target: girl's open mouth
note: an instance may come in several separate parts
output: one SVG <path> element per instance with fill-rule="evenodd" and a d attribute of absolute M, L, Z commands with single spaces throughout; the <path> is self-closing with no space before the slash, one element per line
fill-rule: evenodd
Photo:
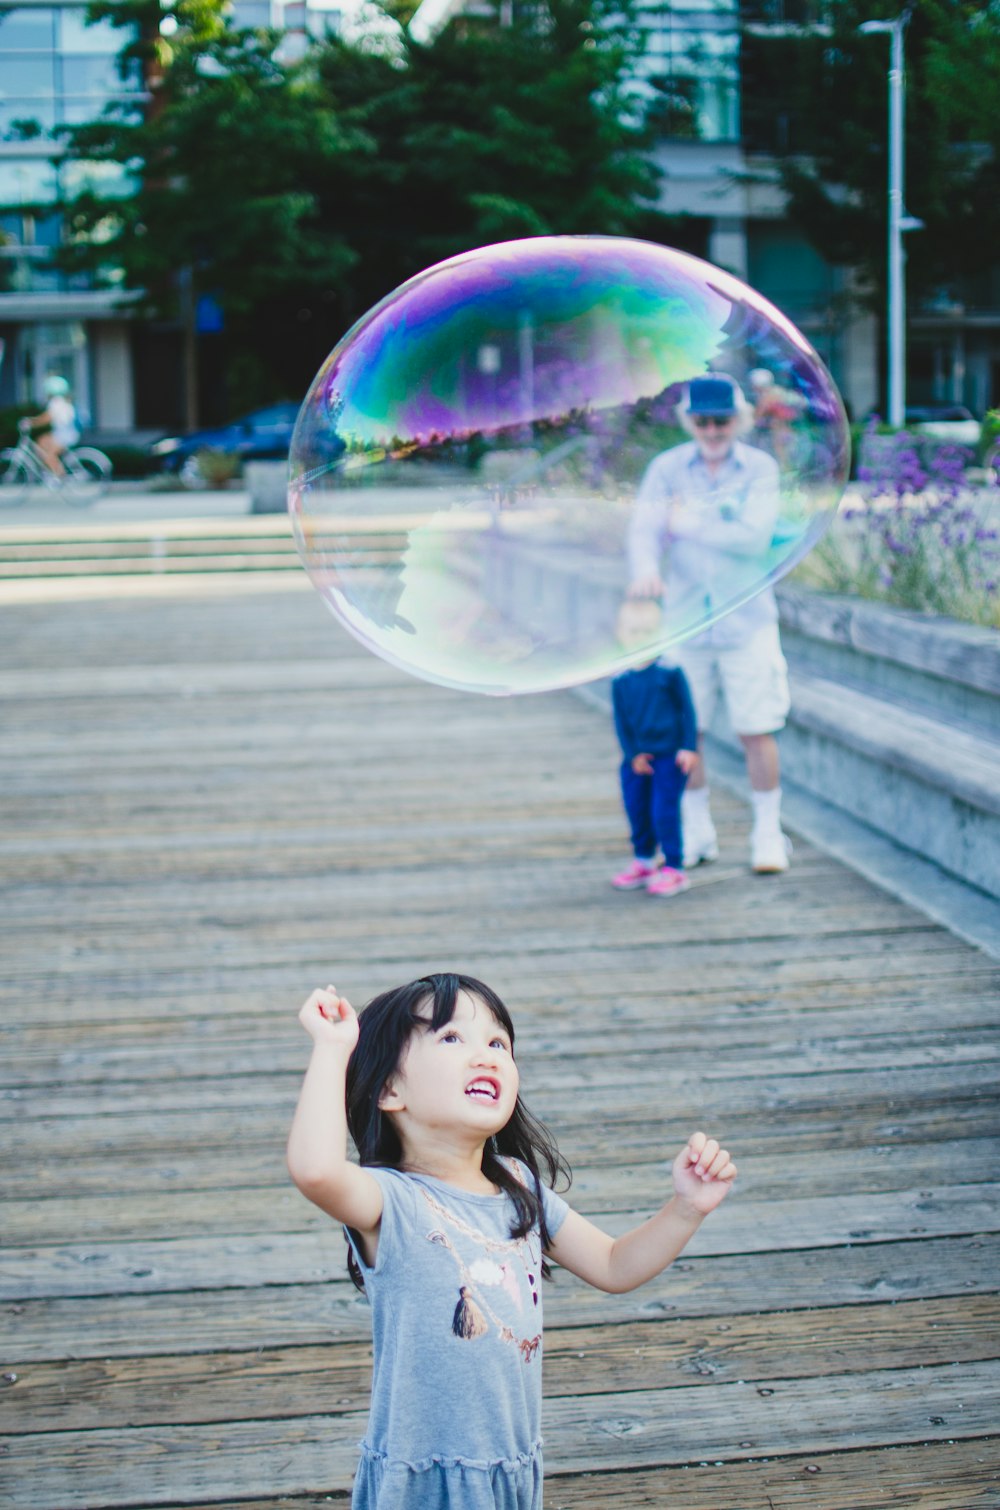
<path fill-rule="evenodd" d="M 481 1099 L 495 1101 L 499 1099 L 500 1089 L 499 1083 L 488 1077 L 481 1077 L 476 1079 L 466 1087 L 465 1094 L 475 1099 Z"/>

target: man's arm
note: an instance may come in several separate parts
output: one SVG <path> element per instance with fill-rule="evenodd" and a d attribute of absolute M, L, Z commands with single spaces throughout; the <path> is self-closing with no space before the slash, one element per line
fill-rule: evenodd
<path fill-rule="evenodd" d="M 771 544 L 780 504 L 780 479 L 776 463 L 762 452 L 744 446 L 744 470 L 728 497 L 723 493 L 710 505 L 694 503 L 689 507 L 680 507 L 673 512 L 670 523 L 670 535 L 735 555 L 751 555 L 765 552 Z"/>
<path fill-rule="evenodd" d="M 630 584 L 633 589 L 638 585 L 653 589 L 644 595 L 655 596 L 662 590 L 661 562 L 667 531 L 667 521 L 670 496 L 668 455 L 662 455 L 653 459 L 647 468 L 637 493 L 635 506 L 630 518 L 627 535 L 627 552 Z"/>

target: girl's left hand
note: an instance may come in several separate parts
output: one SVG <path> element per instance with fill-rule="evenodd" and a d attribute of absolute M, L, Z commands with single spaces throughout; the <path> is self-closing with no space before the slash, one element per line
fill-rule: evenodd
<path fill-rule="evenodd" d="M 674 1161 L 672 1172 L 675 1193 L 704 1215 L 715 1209 L 727 1195 L 737 1174 L 737 1169 L 727 1150 L 721 1147 L 718 1142 L 699 1131 L 694 1133 Z"/>

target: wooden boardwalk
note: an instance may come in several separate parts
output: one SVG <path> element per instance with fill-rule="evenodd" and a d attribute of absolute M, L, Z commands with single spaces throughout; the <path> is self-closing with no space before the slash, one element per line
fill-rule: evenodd
<path fill-rule="evenodd" d="M 309 1047 L 295 1015 L 306 992 L 331 978 L 354 999 L 433 968 L 461 968 L 489 980 L 513 1006 L 528 1102 L 552 1124 L 576 1173 L 571 1200 L 615 1231 L 657 1205 L 668 1188 L 668 1158 L 695 1124 L 721 1130 L 744 1171 L 735 1194 L 673 1271 L 631 1296 L 605 1297 L 560 1274 L 547 1293 L 546 1384 L 547 1510 L 798 1510 L 971 1510 L 1000 1505 L 996 1144 L 997 970 L 988 959 L 800 841 L 788 876 L 754 880 L 745 869 L 746 811 L 718 793 L 724 853 L 680 899 L 613 894 L 606 880 L 625 850 L 615 792 L 613 736 L 600 716 L 569 695 L 496 702 L 444 692 L 399 675 L 346 642 L 310 590 L 213 581 L 78 603 L 62 597 L 1 607 L 3 980 L 2 984 L 3 1340 L 0 1371 L 0 1503 L 27 1510 L 216 1505 L 235 1510 L 345 1506 L 367 1400 L 367 1309 L 345 1280 L 343 1239 L 288 1184 L 282 1146 Z"/>

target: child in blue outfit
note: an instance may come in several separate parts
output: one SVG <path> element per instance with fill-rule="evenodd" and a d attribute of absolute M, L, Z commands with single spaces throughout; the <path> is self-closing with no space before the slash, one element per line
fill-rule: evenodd
<path fill-rule="evenodd" d="M 512 1020 L 503 1002 L 484 983 L 462 975 L 435 974 L 381 994 L 359 1016 L 333 986 L 312 993 L 299 1015 L 314 1044 L 288 1143 L 288 1167 L 300 1191 L 347 1229 L 350 1273 L 371 1303 L 374 1355 L 371 1410 L 352 1497 L 352 1510 L 542 1510 L 541 1396 L 542 1284 L 550 1259 L 598 1288 L 616 1293 L 637 1288 L 669 1265 L 728 1192 L 737 1170 L 718 1142 L 696 1131 L 673 1162 L 673 1196 L 644 1224 L 614 1240 L 568 1206 L 550 1187 L 565 1167 L 547 1130 L 531 1116 L 520 1099 Z M 361 1162 L 347 1159 L 348 1130 Z"/>
<path fill-rule="evenodd" d="M 620 771 L 622 796 L 630 827 L 634 858 L 629 866 L 613 878 L 612 885 L 621 890 L 642 889 L 656 896 L 674 895 L 690 886 L 683 870 L 681 799 L 687 777 L 697 758 L 697 722 L 689 685 L 682 670 L 652 661 L 612 679 L 612 701 L 616 730 L 623 755 Z M 623 603 L 618 622 L 618 638 L 625 650 L 654 640 L 660 624 L 660 606 L 652 600 L 636 599 Z M 662 866 L 656 858 L 658 848 L 663 857 Z"/>

